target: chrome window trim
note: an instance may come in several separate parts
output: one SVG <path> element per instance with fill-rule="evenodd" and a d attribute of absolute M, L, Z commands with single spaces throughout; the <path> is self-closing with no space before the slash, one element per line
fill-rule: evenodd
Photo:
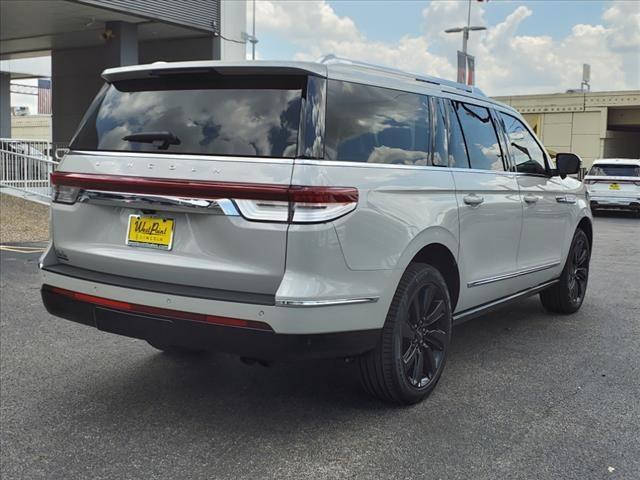
<path fill-rule="evenodd" d="M 358 297 L 337 299 L 317 300 L 302 300 L 288 299 L 276 300 L 276 306 L 287 307 L 315 307 L 330 306 L 354 304 L 369 303 L 376 303 L 380 298 L 376 296 L 374 297 Z"/>
<path fill-rule="evenodd" d="M 492 283 L 517 277 L 553 268 L 560 265 L 559 261 L 532 267 L 530 267 L 513 272 L 505 274 L 498 275 L 481 279 L 467 283 L 467 287 L 470 288 L 478 286 Z"/>
<path fill-rule="evenodd" d="M 85 150 L 72 150 L 67 153 L 65 157 L 77 155 L 92 156 L 150 158 L 156 160 L 160 159 L 191 160 L 197 160 L 201 161 L 206 160 L 210 161 L 233 162 L 240 160 L 244 163 L 257 163 L 280 164 L 293 165 L 295 158 L 266 157 L 236 156 L 226 156 L 202 154 L 185 154 L 165 153 L 137 152 Z"/>
<path fill-rule="evenodd" d="M 444 171 L 470 173 L 480 173 L 484 174 L 509 176 L 524 175 L 524 173 L 520 173 L 508 171 L 490 170 L 466 168 L 428 165 L 429 166 L 415 165 L 401 165 L 378 163 L 357 162 L 349 161 L 324 160 L 320 159 L 296 159 L 296 165 L 322 166 L 343 167 L 378 168 L 403 169 L 415 169 L 431 171 Z"/>

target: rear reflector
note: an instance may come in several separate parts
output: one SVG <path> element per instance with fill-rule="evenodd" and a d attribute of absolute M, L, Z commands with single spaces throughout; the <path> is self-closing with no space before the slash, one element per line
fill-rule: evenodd
<path fill-rule="evenodd" d="M 91 304 L 102 307 L 134 313 L 151 315 L 163 317 L 171 319 L 180 319 L 207 323 L 215 325 L 226 326 L 267 331 L 273 331 L 269 325 L 263 322 L 210 315 L 180 311 L 136 304 L 115 300 L 105 298 L 68 290 L 48 285 L 43 285 L 43 289 L 48 290 L 54 293 L 82 302 Z"/>
<path fill-rule="evenodd" d="M 359 196 L 357 188 L 349 187 L 282 185 L 251 183 L 217 182 L 108 175 L 62 172 L 56 171 L 51 174 L 51 182 L 54 187 L 54 201 L 60 203 L 73 203 L 81 190 L 92 190 L 136 194 L 147 194 L 202 199 L 212 199 L 227 198 L 234 201 L 245 218 L 258 221 L 305 223 L 316 223 L 330 221 L 348 213 L 356 208 Z"/>

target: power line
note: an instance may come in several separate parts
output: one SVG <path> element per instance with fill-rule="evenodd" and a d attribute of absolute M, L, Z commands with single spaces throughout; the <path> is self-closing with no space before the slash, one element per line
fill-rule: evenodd
<path fill-rule="evenodd" d="M 215 32 L 215 36 L 216 36 L 226 41 L 227 41 L 240 44 L 245 44 L 248 42 L 241 40 L 239 40 L 228 38 L 224 36 L 220 33 L 219 32 Z"/>

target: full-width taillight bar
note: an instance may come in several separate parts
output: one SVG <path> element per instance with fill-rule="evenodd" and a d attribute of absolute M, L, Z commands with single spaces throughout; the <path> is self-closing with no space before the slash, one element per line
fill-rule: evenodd
<path fill-rule="evenodd" d="M 136 194 L 162 195 L 187 198 L 210 199 L 228 198 L 234 200 L 243 215 L 251 220 L 284 222 L 288 221 L 306 223 L 329 221 L 354 210 L 358 201 L 358 189 L 351 187 L 283 185 L 255 183 L 224 182 L 125 176 L 64 172 L 55 171 L 51 175 L 51 182 L 54 187 L 53 202 L 64 203 L 74 203 L 81 190 L 92 190 Z"/>

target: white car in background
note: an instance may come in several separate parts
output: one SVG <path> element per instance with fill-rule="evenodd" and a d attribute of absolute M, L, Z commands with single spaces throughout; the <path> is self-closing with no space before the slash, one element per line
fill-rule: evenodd
<path fill-rule="evenodd" d="M 591 210 L 595 212 L 600 209 L 631 209 L 640 215 L 640 159 L 603 159 L 595 161 L 583 181 L 587 186 L 590 197 Z"/>

